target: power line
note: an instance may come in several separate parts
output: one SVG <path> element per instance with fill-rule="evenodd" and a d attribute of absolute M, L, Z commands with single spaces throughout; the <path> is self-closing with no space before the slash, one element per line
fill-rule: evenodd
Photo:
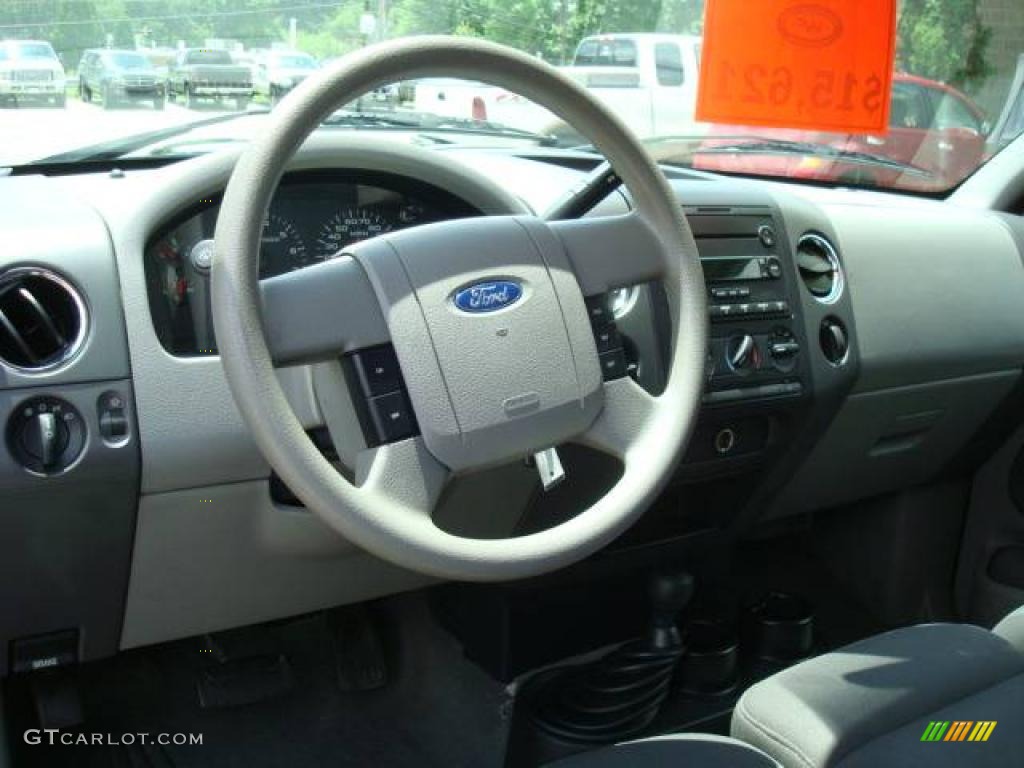
<path fill-rule="evenodd" d="M 185 14 L 179 14 L 144 16 L 128 16 L 117 18 L 109 18 L 85 20 L 61 20 L 45 22 L 31 22 L 0 25 L 0 30 L 53 27 L 66 27 L 111 24 L 130 22 L 170 21 L 198 18 L 208 19 L 260 14 L 278 14 L 306 10 L 332 9 L 351 4 L 346 0 L 336 0 L 332 2 L 308 3 L 296 5 L 242 9 L 227 11 L 201 12 L 192 12 Z"/>

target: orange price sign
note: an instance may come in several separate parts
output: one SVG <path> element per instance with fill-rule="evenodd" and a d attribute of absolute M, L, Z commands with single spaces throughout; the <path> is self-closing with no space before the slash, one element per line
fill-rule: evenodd
<path fill-rule="evenodd" d="M 885 132 L 888 122 L 896 37 L 896 0 L 707 0 L 696 116 L 699 121 L 854 133 Z"/>

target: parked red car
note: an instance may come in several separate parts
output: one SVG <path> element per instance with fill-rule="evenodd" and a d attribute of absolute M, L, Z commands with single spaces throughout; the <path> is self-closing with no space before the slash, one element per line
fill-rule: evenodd
<path fill-rule="evenodd" d="M 987 127 L 982 110 L 960 91 L 936 81 L 901 73 L 894 75 L 889 130 L 884 134 L 845 134 L 803 130 L 716 125 L 694 155 L 692 165 L 701 170 L 782 177 L 929 191 L 949 189 L 967 177 L 984 159 Z"/>

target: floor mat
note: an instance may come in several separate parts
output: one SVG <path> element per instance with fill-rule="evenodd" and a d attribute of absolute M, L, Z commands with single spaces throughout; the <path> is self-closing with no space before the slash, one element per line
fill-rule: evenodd
<path fill-rule="evenodd" d="M 506 697 L 503 688 L 463 658 L 459 646 L 433 623 L 422 595 L 407 595 L 383 601 L 375 606 L 381 613 L 392 666 L 389 684 L 377 690 L 343 693 L 338 687 L 328 620 L 320 614 L 272 626 L 280 647 L 289 660 L 296 684 L 278 698 L 222 710 L 201 708 L 196 693 L 196 671 L 205 663 L 198 638 L 123 653 L 114 659 L 84 666 L 79 671 L 87 721 L 77 732 L 109 734 L 122 743 L 124 734 L 202 734 L 202 745 L 19 746 L 14 766 L 50 766 L 196 768 L 257 768 L 261 766 L 370 766 L 374 768 L 499 766 L 504 762 Z M 19 735 L 18 726 L 12 724 L 12 735 Z"/>

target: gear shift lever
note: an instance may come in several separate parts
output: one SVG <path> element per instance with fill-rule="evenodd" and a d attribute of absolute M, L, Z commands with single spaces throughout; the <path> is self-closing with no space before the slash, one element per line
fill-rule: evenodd
<path fill-rule="evenodd" d="M 690 602 L 694 592 L 694 579 L 691 574 L 683 572 L 655 574 L 650 583 L 649 589 L 652 611 L 652 621 L 648 637 L 649 646 L 656 649 L 680 648 L 682 644 L 677 625 L 678 616 Z"/>
<path fill-rule="evenodd" d="M 609 743 L 638 735 L 654 720 L 668 694 L 670 681 L 684 648 L 675 622 L 694 594 L 694 580 L 690 573 L 660 573 L 650 580 L 648 591 L 651 607 L 651 623 L 643 636 L 588 664 L 565 667 L 549 675 L 539 683 L 533 698 L 533 720 L 539 727 L 558 738 L 585 743 Z"/>

